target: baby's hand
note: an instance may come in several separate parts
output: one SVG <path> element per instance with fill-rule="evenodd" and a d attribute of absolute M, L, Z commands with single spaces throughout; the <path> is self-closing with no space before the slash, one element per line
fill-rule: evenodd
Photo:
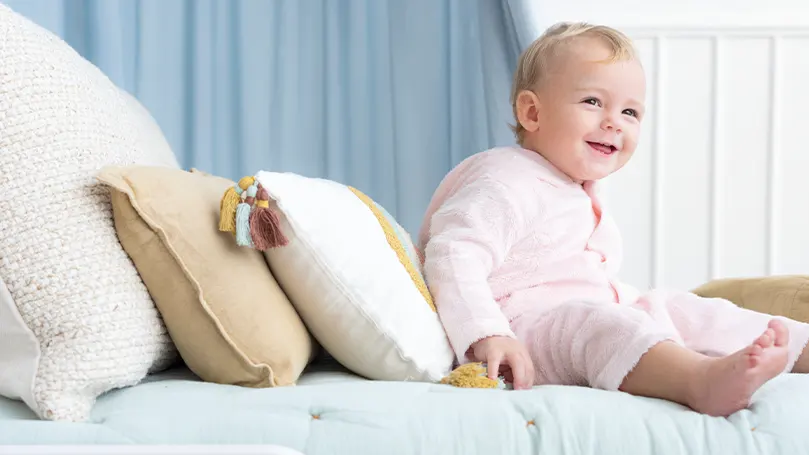
<path fill-rule="evenodd" d="M 514 390 L 531 388 L 534 381 L 534 368 L 529 353 L 522 343 L 510 337 L 498 336 L 491 336 L 478 341 L 471 346 L 474 357 L 477 361 L 487 362 L 489 379 L 496 379 L 500 372 L 508 379 L 512 379 Z"/>

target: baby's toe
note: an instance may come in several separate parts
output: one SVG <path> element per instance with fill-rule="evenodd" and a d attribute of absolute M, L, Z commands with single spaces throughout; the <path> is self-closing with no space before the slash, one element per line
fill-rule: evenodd
<path fill-rule="evenodd" d="M 769 327 L 759 338 L 755 340 L 754 344 L 763 348 L 767 348 L 772 346 L 775 338 L 775 331 Z"/>
<path fill-rule="evenodd" d="M 785 325 L 781 322 L 777 320 L 771 320 L 768 326 L 773 333 L 774 343 L 777 346 L 786 346 L 789 342 L 789 332 Z"/>

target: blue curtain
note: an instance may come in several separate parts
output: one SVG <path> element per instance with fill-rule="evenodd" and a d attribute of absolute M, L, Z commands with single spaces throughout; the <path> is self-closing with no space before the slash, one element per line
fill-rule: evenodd
<path fill-rule="evenodd" d="M 332 179 L 358 187 L 382 204 L 412 233 L 417 229 L 432 192 L 448 169 L 469 155 L 495 145 L 511 145 L 509 92 L 511 76 L 520 48 L 533 37 L 524 24 L 533 22 L 524 10 L 524 0 L 4 0 L 10 7 L 59 35 L 86 58 L 101 68 L 115 83 L 136 96 L 155 117 L 182 164 L 234 179 L 261 169 L 293 172 Z"/>

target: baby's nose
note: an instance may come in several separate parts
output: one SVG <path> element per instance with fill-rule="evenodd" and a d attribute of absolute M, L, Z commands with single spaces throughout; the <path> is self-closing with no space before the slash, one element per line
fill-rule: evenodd
<path fill-rule="evenodd" d="M 601 127 L 604 131 L 608 131 L 618 133 L 622 132 L 622 129 L 619 124 L 610 117 L 606 117 L 602 122 Z"/>

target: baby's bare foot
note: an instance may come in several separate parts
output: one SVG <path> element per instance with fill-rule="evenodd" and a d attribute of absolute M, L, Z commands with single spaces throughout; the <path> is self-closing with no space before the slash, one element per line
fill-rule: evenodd
<path fill-rule="evenodd" d="M 766 382 L 784 371 L 788 358 L 788 347 L 789 333 L 785 326 L 776 319 L 769 323 L 767 330 L 749 346 L 735 353 L 725 357 L 706 360 L 701 373 L 693 377 L 692 396 L 689 406 L 695 410 L 709 415 L 725 417 L 739 410 L 746 408 L 753 393 Z"/>

